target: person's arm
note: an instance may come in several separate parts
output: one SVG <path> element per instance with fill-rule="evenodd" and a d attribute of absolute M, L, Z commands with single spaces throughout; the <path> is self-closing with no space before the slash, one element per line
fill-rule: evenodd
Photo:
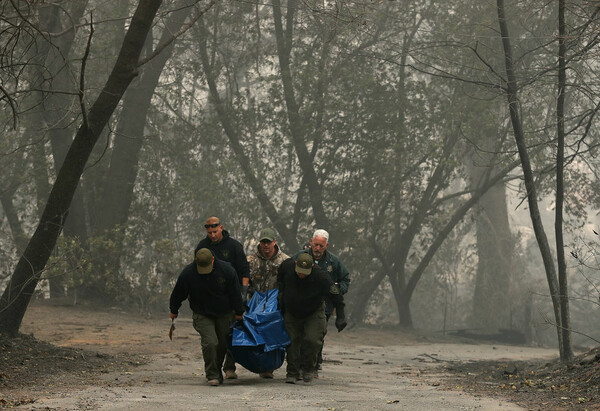
<path fill-rule="evenodd" d="M 244 311 L 244 303 L 242 299 L 241 288 L 237 275 L 235 271 L 231 265 L 227 264 L 223 264 L 225 270 L 231 270 L 224 273 L 227 277 L 228 284 L 229 296 L 231 307 L 235 313 L 235 318 L 238 320 L 242 319 Z"/>
<path fill-rule="evenodd" d="M 328 288 L 328 296 L 332 303 L 335 308 L 336 314 L 336 318 L 335 325 L 339 333 L 345 328 L 347 324 L 345 317 L 345 305 L 344 301 L 339 285 L 334 283 L 327 275 L 326 278 L 326 285 Z"/>
<path fill-rule="evenodd" d="M 247 259 L 249 267 L 249 275 L 248 286 L 245 293 L 242 287 L 242 294 L 245 294 L 247 299 L 253 295 L 256 290 L 255 285 L 253 280 L 256 274 L 257 266 L 256 257 L 253 255 L 248 255 Z"/>
<path fill-rule="evenodd" d="M 243 249 L 243 246 L 239 243 L 237 254 L 237 258 L 238 262 L 235 264 L 237 265 L 236 270 L 241 276 L 240 280 L 243 284 L 248 285 L 249 273 L 249 265 L 247 257 Z M 248 279 L 244 281 L 243 278 Z"/>
<path fill-rule="evenodd" d="M 348 291 L 350 283 L 350 275 L 347 269 L 342 262 L 338 259 L 338 269 L 339 275 L 337 281 L 338 284 L 342 295 L 346 294 Z"/>
<path fill-rule="evenodd" d="M 285 292 L 285 285 L 284 276 L 285 278 L 284 267 L 286 264 L 286 260 L 283 261 L 278 268 L 277 281 L 278 294 L 277 299 L 278 301 L 277 306 L 282 312 L 284 311 L 283 296 Z"/>
<path fill-rule="evenodd" d="M 184 279 L 183 272 L 179 277 L 171 294 L 169 302 L 170 314 L 172 320 L 178 316 L 178 311 L 181 306 L 183 301 L 188 297 L 189 293 L 187 283 Z"/>

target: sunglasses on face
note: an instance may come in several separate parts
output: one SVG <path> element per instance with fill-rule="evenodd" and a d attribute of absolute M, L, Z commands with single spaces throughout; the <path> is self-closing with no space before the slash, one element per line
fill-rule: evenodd
<path fill-rule="evenodd" d="M 221 224 L 219 223 L 215 223 L 213 224 L 205 224 L 204 226 L 206 229 L 211 228 L 215 228 L 219 226 Z"/>

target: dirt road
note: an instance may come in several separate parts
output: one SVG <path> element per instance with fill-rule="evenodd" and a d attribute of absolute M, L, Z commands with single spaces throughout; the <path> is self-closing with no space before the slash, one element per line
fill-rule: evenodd
<path fill-rule="evenodd" d="M 421 375 L 422 370 L 447 362 L 483 359 L 509 359 L 556 358 L 556 350 L 524 347 L 446 343 L 435 343 L 425 337 L 365 328 L 354 328 L 338 333 L 332 327 L 326 339 L 324 365 L 319 379 L 308 385 L 301 382 L 294 385 L 284 383 L 284 367 L 276 371 L 274 380 L 266 380 L 238 366 L 238 380 L 227 380 L 221 387 L 208 387 L 205 382 L 198 335 L 193 329 L 190 316 L 181 314 L 173 342 L 167 336 L 170 322 L 169 318 L 143 318 L 116 310 L 100 312 L 77 308 L 36 305 L 28 311 L 22 329 L 23 333 L 33 333 L 36 338 L 58 345 L 81 348 L 107 354 L 128 355 L 146 364 L 105 374 L 91 387 L 49 388 L 37 392 L 35 402 L 18 407 L 22 409 L 45 410 L 85 410 L 90 409 L 113 410 L 186 410 L 191 409 L 214 410 L 389 410 L 518 410 L 519 406 L 496 399 L 473 396 L 458 390 L 446 391 L 441 388 L 436 374 Z"/>

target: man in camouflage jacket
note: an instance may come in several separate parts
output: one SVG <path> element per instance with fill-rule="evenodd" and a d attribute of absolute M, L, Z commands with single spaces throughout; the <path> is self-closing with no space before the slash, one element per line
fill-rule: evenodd
<path fill-rule="evenodd" d="M 251 295 L 255 291 L 264 292 L 277 288 L 277 270 L 279 266 L 285 259 L 290 257 L 281 251 L 277 244 L 274 230 L 267 228 L 261 231 L 259 239 L 259 244 L 255 253 L 247 257 L 249 265 L 249 277 L 250 279 L 248 291 Z"/>
<path fill-rule="evenodd" d="M 248 293 L 250 297 L 255 291 L 264 292 L 278 287 L 277 280 L 278 268 L 283 261 L 290 257 L 281 251 L 276 242 L 276 232 L 270 228 L 266 228 L 261 231 L 259 238 L 259 244 L 255 253 L 247 257 L 249 268 L 249 282 Z M 273 372 L 269 371 L 258 374 L 263 378 L 273 378 Z"/>

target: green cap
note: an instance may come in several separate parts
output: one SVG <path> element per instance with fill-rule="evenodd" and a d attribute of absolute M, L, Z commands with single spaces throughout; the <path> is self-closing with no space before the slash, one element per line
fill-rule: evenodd
<path fill-rule="evenodd" d="M 311 255 L 307 253 L 302 253 L 297 257 L 295 265 L 295 272 L 306 275 L 310 275 L 313 267 L 314 263 L 313 259 Z"/>
<path fill-rule="evenodd" d="M 199 274 L 208 274 L 212 272 L 213 268 L 213 255 L 209 249 L 205 248 L 200 248 L 196 254 L 195 259 L 197 270 Z"/>
<path fill-rule="evenodd" d="M 275 239 L 276 235 L 275 231 L 273 229 L 269 228 L 266 228 L 262 230 L 260 234 L 259 241 L 266 240 L 268 240 L 270 242 L 271 242 Z"/>

